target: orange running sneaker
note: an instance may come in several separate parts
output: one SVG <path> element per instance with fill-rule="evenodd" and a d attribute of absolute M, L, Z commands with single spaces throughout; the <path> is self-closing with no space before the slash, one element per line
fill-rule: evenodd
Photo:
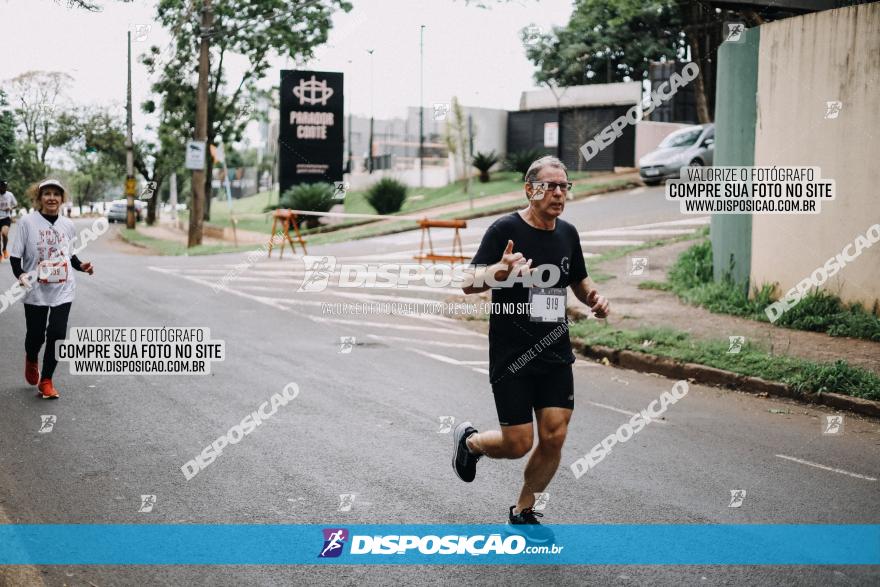
<path fill-rule="evenodd" d="M 59 393 L 54 387 L 51 379 L 44 379 L 46 378 L 40 380 L 39 385 L 39 390 L 42 395 L 42 399 L 56 399 L 60 397 Z"/>
<path fill-rule="evenodd" d="M 37 385 L 40 379 L 39 366 L 38 362 L 34 361 L 35 362 L 29 361 L 26 356 L 25 373 L 25 378 L 28 384 L 33 385 Z"/>

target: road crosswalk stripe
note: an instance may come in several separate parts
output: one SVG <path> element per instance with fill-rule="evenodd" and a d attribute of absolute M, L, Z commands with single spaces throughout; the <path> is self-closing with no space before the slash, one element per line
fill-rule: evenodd
<path fill-rule="evenodd" d="M 414 344 L 421 344 L 431 346 L 436 346 L 452 348 L 459 348 L 483 351 L 488 352 L 488 345 L 477 345 L 458 342 L 446 342 L 434 340 L 386 335 L 380 335 L 370 334 L 368 336 L 377 340 L 389 340 L 397 342 L 406 342 Z"/>

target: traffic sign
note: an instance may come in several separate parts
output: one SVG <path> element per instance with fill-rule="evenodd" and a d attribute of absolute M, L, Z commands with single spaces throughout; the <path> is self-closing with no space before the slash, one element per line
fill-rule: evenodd
<path fill-rule="evenodd" d="M 125 184 L 125 193 L 126 197 L 135 196 L 137 183 L 135 178 L 130 177 L 126 179 Z"/>
<path fill-rule="evenodd" d="M 187 142 L 186 150 L 185 165 L 186 168 L 192 170 L 204 170 L 206 158 L 206 141 L 200 141 L 192 140 Z"/>

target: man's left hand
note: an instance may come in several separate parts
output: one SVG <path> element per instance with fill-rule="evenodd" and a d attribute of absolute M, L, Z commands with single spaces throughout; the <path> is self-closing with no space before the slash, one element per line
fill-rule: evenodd
<path fill-rule="evenodd" d="M 610 312 L 610 306 L 608 300 L 603 296 L 599 295 L 596 290 L 592 290 L 587 299 L 587 304 L 591 309 L 594 315 L 598 318 L 606 318 Z"/>

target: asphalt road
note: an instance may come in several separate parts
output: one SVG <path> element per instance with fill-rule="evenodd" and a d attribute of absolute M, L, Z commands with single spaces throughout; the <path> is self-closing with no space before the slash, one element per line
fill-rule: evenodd
<path fill-rule="evenodd" d="M 70 375 L 62 362 L 55 379 L 63 399 L 52 403 L 40 400 L 22 378 L 24 319 L 20 302 L 0 315 L 0 517 L 7 523 L 252 523 L 257 524 L 502 523 L 518 492 L 524 461 L 481 461 L 474 484 L 461 483 L 450 469 L 450 434 L 440 432 L 440 418 L 470 419 L 481 430 L 497 424 L 487 373 L 487 342 L 483 326 L 432 316 L 351 316 L 328 313 L 326 303 L 443 299 L 452 292 L 434 288 L 368 291 L 330 286 L 322 292 L 294 293 L 303 279 L 301 262 L 265 258 L 242 272 L 236 269 L 244 255 L 171 258 L 123 255 L 109 233 L 80 256 L 95 263 L 96 276 L 81 277 L 70 326 L 209 326 L 212 338 L 226 341 L 227 360 L 213 363 L 210 376 Z M 697 385 L 658 422 L 614 450 L 595 470 L 577 480 L 567 466 L 673 385 L 670 380 L 579 361 L 575 368 L 575 410 L 559 473 L 550 487 L 545 523 L 879 523 L 880 425 L 848 414 L 842 435 L 822 435 L 822 421 L 829 410 Z M 877 567 L 600 566 L 580 567 L 230 567 L 82 567 L 0 568 L 1 584 L 91 585 L 466 584 L 654 585 L 877 585 L 880 579 Z M 696 228 L 697 224 L 667 224 L 682 219 L 653 189 L 619 194 L 572 204 L 566 214 L 583 232 L 611 231 L 592 240 L 636 240 L 639 233 Z M 291 381 L 299 385 L 299 396 L 188 482 L 180 466 Z M 309 252 L 359 260 L 406 258 L 418 237 L 412 233 L 314 249 Z M 471 222 L 465 242 L 470 249 L 490 219 Z M 729 508 L 731 489 L 747 490 L 741 508 Z M 153 512 L 138 512 L 143 494 L 157 496 Z M 5 291 L 13 280 L 6 264 L 0 266 L 0 291 Z M 42 415 L 57 416 L 51 433 L 39 433 Z M 342 494 L 355 494 L 350 511 L 340 511 Z M 341 346 L 340 337 L 356 337 L 352 347 Z"/>

